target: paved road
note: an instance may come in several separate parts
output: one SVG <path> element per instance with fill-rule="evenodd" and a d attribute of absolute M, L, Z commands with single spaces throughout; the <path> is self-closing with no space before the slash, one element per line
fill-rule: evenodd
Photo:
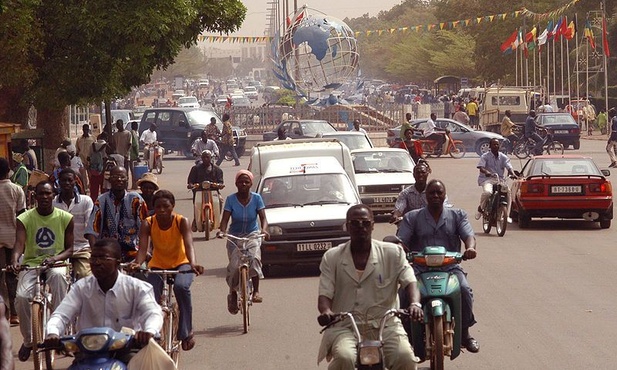
<path fill-rule="evenodd" d="M 617 360 L 613 346 L 617 300 L 611 279 L 617 258 L 615 245 L 616 229 L 600 230 L 597 225 L 568 221 L 533 221 L 530 229 L 523 231 L 512 223 L 503 238 L 482 234 L 480 221 L 471 220 L 477 234 L 479 254 L 477 259 L 464 264 L 475 294 L 475 311 L 478 323 L 471 331 L 482 347 L 479 354 L 463 353 L 456 361 L 446 363 L 447 369 L 613 369 Z M 316 317 L 318 271 L 314 266 L 275 269 L 275 276 L 262 282 L 263 303 L 255 306 L 251 312 L 252 325 L 249 334 L 242 335 L 241 317 L 227 314 L 225 299 L 227 288 L 224 280 L 226 259 L 222 240 L 206 241 L 196 234 L 197 260 L 207 268 L 206 275 L 197 278 L 193 286 L 194 324 L 197 342 L 195 349 L 181 354 L 181 369 L 212 369 L 239 368 L 263 370 L 286 369 L 314 369 L 320 338 Z M 447 158 L 430 160 L 433 170 L 432 178 L 440 178 L 446 183 L 451 202 L 473 214 L 479 198 L 479 189 L 476 183 L 476 156 L 457 160 Z M 185 179 L 192 162 L 178 158 L 167 158 L 164 172 L 159 178 L 162 187 L 172 190 L 177 196 L 177 211 L 185 215 L 191 214 L 190 193 L 185 190 Z M 580 151 L 566 151 L 593 155 L 598 163 L 605 166 L 608 162 L 603 141 L 583 140 Z M 226 188 L 225 195 L 233 191 L 234 162 L 224 162 Z M 395 231 L 388 223 L 377 223 L 373 237 L 380 238 Z M 12 328 L 15 354 L 20 342 L 19 330 Z M 18 364 L 17 369 L 31 369 L 32 362 Z M 520 169 L 522 162 L 516 159 L 513 166 Z M 241 159 L 243 168 L 249 163 L 246 157 Z M 58 365 L 67 366 L 68 360 L 61 360 Z"/>

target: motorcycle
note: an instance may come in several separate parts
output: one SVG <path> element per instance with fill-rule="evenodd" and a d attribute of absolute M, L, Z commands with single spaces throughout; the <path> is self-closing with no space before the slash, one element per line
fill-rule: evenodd
<path fill-rule="evenodd" d="M 156 141 L 146 145 L 144 149 L 148 151 L 148 162 L 147 160 L 148 169 L 151 173 L 154 168 L 158 171 L 158 174 L 161 174 L 163 169 L 163 160 L 164 148 L 161 146 L 162 142 Z"/>
<path fill-rule="evenodd" d="M 61 351 L 68 353 L 79 353 L 74 362 L 69 366 L 67 370 L 86 370 L 90 369 L 111 370 L 127 370 L 127 365 L 117 359 L 113 358 L 112 354 L 120 350 L 132 348 L 133 342 L 133 334 L 129 334 L 122 332 L 117 332 L 110 328 L 102 327 L 97 327 L 82 330 L 75 335 L 60 337 Z M 56 350 L 57 348 L 46 347 L 43 343 L 43 351 Z"/>
<path fill-rule="evenodd" d="M 423 153 L 428 157 L 440 157 L 443 155 L 449 155 L 453 158 L 459 159 L 465 156 L 465 146 L 461 140 L 456 140 L 452 138 L 450 130 L 445 129 L 445 136 L 446 140 L 444 145 L 445 147 L 445 152 L 434 140 L 422 139 L 418 140 L 421 142 Z"/>
<path fill-rule="evenodd" d="M 390 309 L 385 312 L 380 321 L 378 336 L 377 340 L 366 338 L 362 336 L 357 323 L 358 313 L 346 312 L 337 313 L 331 316 L 332 321 L 329 322 L 321 316 L 319 318 L 319 324 L 325 327 L 319 332 L 322 333 L 333 325 L 344 320 L 349 319 L 352 325 L 353 330 L 357 340 L 357 353 L 356 368 L 360 370 L 386 370 L 385 365 L 383 349 L 383 333 L 388 319 L 394 316 L 399 317 L 407 317 L 411 314 L 406 310 L 396 309 Z"/>
<path fill-rule="evenodd" d="M 205 233 L 206 240 L 210 240 L 210 232 L 218 228 L 219 228 L 222 206 L 223 205 L 219 197 L 218 190 L 224 188 L 224 184 L 221 184 L 208 181 L 204 181 L 200 183 L 191 185 L 191 188 L 196 190 L 201 194 L 200 198 L 196 197 L 194 205 L 194 216 L 196 231 Z M 216 191 L 216 195 L 212 193 Z"/>
<path fill-rule="evenodd" d="M 421 272 L 417 276 L 424 316 L 424 322 L 411 322 L 412 344 L 415 354 L 423 360 L 430 360 L 430 370 L 444 370 L 444 356 L 449 356 L 451 360 L 455 359 L 460 353 L 462 337 L 462 329 L 461 320 L 462 316 L 461 289 L 460 284 L 456 276 L 450 272 L 440 270 L 441 267 L 459 263 L 463 260 L 463 254 L 456 252 L 448 252 L 443 246 L 429 246 L 424 248 L 422 252 L 411 252 L 407 254 L 408 261 L 412 264 L 428 268 L 428 270 Z"/>
<path fill-rule="evenodd" d="M 486 234 L 490 233 L 492 226 L 496 228 L 497 233 L 500 237 L 504 236 L 507 228 L 508 210 L 508 187 L 505 181 L 501 180 L 493 184 L 493 190 L 487 204 L 487 209 L 483 212 L 482 217 L 483 230 Z"/>

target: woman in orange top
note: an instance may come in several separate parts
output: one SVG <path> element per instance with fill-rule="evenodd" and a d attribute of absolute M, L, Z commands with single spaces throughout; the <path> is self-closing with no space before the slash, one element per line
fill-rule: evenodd
<path fill-rule="evenodd" d="M 173 289 L 179 309 L 179 324 L 177 336 L 182 342 L 182 349 L 187 351 L 193 348 L 195 344 L 194 335 L 192 329 L 192 308 L 190 287 L 192 283 L 194 276 L 203 273 L 203 267 L 196 264 L 191 230 L 187 218 L 173 212 L 175 204 L 175 196 L 168 190 L 159 190 L 153 195 L 154 215 L 147 218 L 145 222 L 141 225 L 139 237 L 139 251 L 136 259 L 132 267 L 135 268 L 141 265 L 146 259 L 150 239 L 152 243 L 152 258 L 147 265 L 151 269 L 161 269 L 185 271 L 190 270 L 194 272 L 176 275 Z M 157 302 L 159 301 L 164 285 L 161 275 L 149 274 L 147 280 L 152 284 Z"/>

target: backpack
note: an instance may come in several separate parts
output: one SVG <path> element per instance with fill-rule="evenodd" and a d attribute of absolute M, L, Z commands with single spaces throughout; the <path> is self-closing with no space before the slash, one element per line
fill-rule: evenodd
<path fill-rule="evenodd" d="M 93 147 L 89 158 L 89 167 L 90 169 L 98 172 L 102 172 L 103 170 L 104 165 L 105 147 L 107 146 L 102 146 L 99 151 L 96 151 L 93 143 Z"/>

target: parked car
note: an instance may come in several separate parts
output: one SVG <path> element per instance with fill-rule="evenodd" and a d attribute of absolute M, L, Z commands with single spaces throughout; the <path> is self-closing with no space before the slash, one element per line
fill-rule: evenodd
<path fill-rule="evenodd" d="M 334 138 L 340 141 L 346 145 L 350 150 L 363 149 L 369 149 L 375 147 L 367 134 L 361 132 L 353 131 L 336 131 L 334 132 L 324 132 L 321 137 L 330 139 Z"/>
<path fill-rule="evenodd" d="M 400 192 L 407 187 L 416 183 L 413 174 L 414 162 L 408 152 L 402 149 L 392 148 L 373 148 L 369 149 L 364 149 L 353 150 L 351 151 L 358 190 L 361 200 L 371 208 L 375 214 L 386 214 L 391 212 L 394 208 L 394 204 Z"/>
<path fill-rule="evenodd" d="M 222 129 L 222 123 L 220 119 L 214 111 L 210 110 L 195 108 L 152 108 L 145 111 L 141 119 L 139 127 L 139 134 L 142 135 L 143 131 L 149 128 L 152 122 L 156 122 L 157 126 L 157 136 L 163 143 L 166 150 L 182 152 L 187 158 L 192 158 L 191 145 L 201 134 L 206 125 L 210 122 L 210 117 L 215 117 L 219 129 Z M 244 155 L 247 136 L 244 130 L 238 127 L 233 126 L 233 133 L 235 140 L 235 146 L 238 156 Z"/>
<path fill-rule="evenodd" d="M 228 100 L 228 96 L 226 95 L 218 95 L 215 101 L 215 104 L 218 106 L 224 106 L 227 104 Z"/>
<path fill-rule="evenodd" d="M 210 86 L 209 85 L 209 80 L 207 79 L 200 79 L 199 82 L 199 87 L 201 88 Z"/>
<path fill-rule="evenodd" d="M 526 162 L 521 171 L 516 173 L 521 177 L 513 182 L 511 192 L 513 196 L 511 211 L 511 217 L 517 221 L 520 228 L 528 228 L 532 218 L 563 218 L 599 222 L 601 229 L 610 228 L 613 213 L 612 186 L 607 177 L 611 175 L 609 170 L 600 170 L 591 158 L 578 155 L 546 155 L 533 157 Z"/>
<path fill-rule="evenodd" d="M 249 107 L 251 106 L 251 102 L 250 101 L 247 97 L 239 96 L 232 96 L 232 106 L 237 107 Z"/>
<path fill-rule="evenodd" d="M 571 145 L 575 149 L 580 149 L 580 128 L 571 114 L 564 112 L 562 113 L 538 113 L 535 118 L 536 124 L 545 128 L 549 133 L 553 135 L 553 140 L 559 141 L 564 147 L 564 149 Z"/>
<path fill-rule="evenodd" d="M 277 132 L 280 127 L 284 128 L 287 136 L 293 139 L 308 138 L 314 138 L 321 134 L 328 132 L 336 132 L 336 128 L 331 124 L 324 120 L 288 120 L 280 123 L 273 131 L 263 133 L 263 140 L 268 141 L 273 140 L 278 137 Z"/>
<path fill-rule="evenodd" d="M 496 133 L 485 131 L 476 130 L 468 126 L 451 119 L 439 118 L 435 121 L 436 129 L 444 131 L 449 128 L 453 140 L 461 140 L 467 152 L 475 152 L 480 155 L 490 150 L 489 143 L 491 139 L 496 138 L 502 141 L 504 137 Z M 393 144 L 399 137 L 401 126 L 398 126 L 387 131 L 387 142 L 389 146 L 392 146 Z M 414 129 L 418 129 L 420 124 L 427 121 L 427 119 L 419 119 L 411 122 L 411 124 Z"/>
<path fill-rule="evenodd" d="M 178 107 L 197 108 L 201 107 L 198 101 L 198 99 L 194 96 L 184 96 L 179 98 L 178 99 Z"/>

